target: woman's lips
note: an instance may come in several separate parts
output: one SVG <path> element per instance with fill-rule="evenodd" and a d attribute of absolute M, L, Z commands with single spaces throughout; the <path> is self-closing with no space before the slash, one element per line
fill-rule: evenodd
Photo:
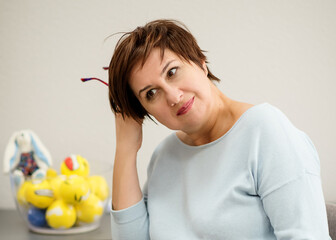
<path fill-rule="evenodd" d="M 192 98 L 184 104 L 183 105 L 179 110 L 178 109 L 177 116 L 179 116 L 185 114 L 192 108 L 194 102 L 194 98 L 196 97 L 194 97 Z"/>

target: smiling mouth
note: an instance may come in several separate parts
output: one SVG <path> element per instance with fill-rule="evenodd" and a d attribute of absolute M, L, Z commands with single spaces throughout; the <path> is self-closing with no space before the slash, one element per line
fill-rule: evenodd
<path fill-rule="evenodd" d="M 189 101 L 188 101 L 178 110 L 177 115 L 178 116 L 185 114 L 192 108 L 194 102 L 194 98 L 196 97 L 191 98 Z"/>

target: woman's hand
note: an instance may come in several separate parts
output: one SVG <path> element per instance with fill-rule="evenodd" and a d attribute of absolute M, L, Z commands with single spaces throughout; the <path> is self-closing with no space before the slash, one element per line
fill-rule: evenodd
<path fill-rule="evenodd" d="M 139 123 L 132 118 L 130 117 L 125 116 L 125 118 L 123 118 L 121 114 L 116 114 L 115 116 L 116 134 L 116 150 L 118 151 L 127 152 L 132 154 L 137 153 L 140 148 L 142 144 L 142 124 Z"/>

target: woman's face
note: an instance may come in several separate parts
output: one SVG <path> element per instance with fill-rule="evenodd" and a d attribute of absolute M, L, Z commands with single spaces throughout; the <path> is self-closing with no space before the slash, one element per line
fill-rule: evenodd
<path fill-rule="evenodd" d="M 203 63 L 203 69 L 193 63 L 189 63 L 182 60 L 173 52 L 169 50 L 165 50 L 163 59 L 161 61 L 160 50 L 155 48 L 149 56 L 143 67 L 139 64 L 135 66 L 131 74 L 129 84 L 134 93 L 148 113 L 157 119 L 161 123 L 167 127 L 174 130 L 181 130 L 187 133 L 197 131 L 207 120 L 211 106 L 212 96 L 211 91 L 212 87 L 212 83 L 207 77 L 207 69 L 205 63 Z"/>

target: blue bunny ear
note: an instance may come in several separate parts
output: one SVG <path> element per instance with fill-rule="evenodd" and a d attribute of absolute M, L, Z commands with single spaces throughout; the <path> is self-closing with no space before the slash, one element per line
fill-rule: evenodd
<path fill-rule="evenodd" d="M 18 145 L 16 141 L 15 142 L 15 146 L 14 155 L 11 157 L 10 162 L 10 170 L 12 167 L 15 163 L 18 152 Z"/>
<path fill-rule="evenodd" d="M 34 152 L 37 157 L 47 165 L 45 166 L 50 166 L 51 164 L 50 160 L 48 158 L 42 151 L 43 150 L 45 151 L 47 150 L 42 147 L 44 146 L 38 146 L 40 145 L 36 143 L 38 142 L 34 139 L 34 138 L 32 134 L 30 134 L 31 138 L 31 142 L 34 149 Z M 43 149 L 41 151 L 40 147 Z"/>

